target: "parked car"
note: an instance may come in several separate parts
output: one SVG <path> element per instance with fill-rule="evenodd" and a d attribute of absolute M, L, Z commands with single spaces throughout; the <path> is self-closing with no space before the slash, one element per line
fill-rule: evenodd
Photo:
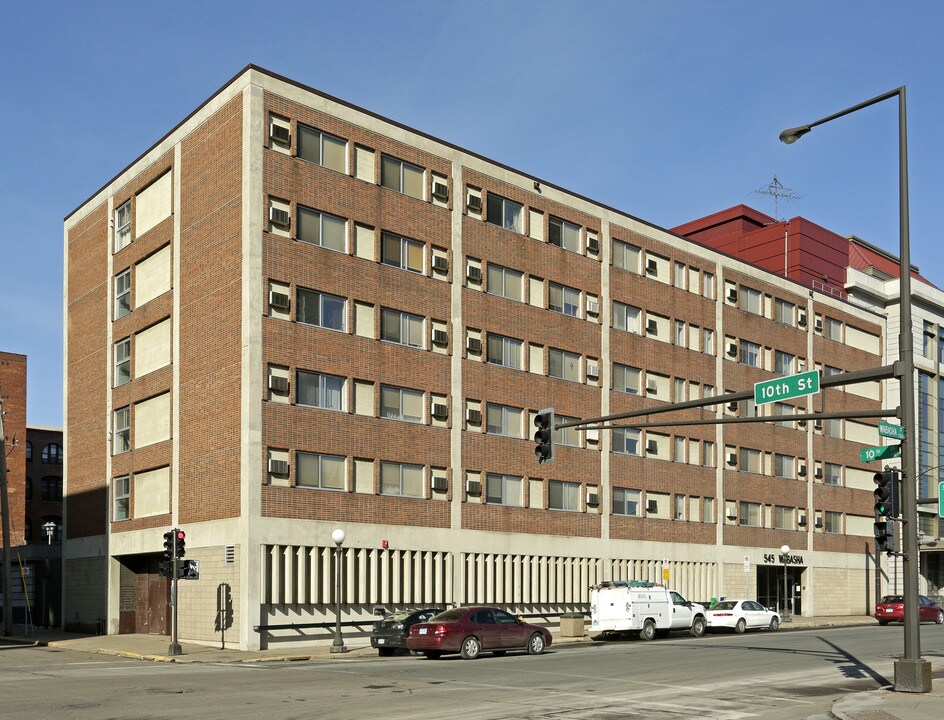
<path fill-rule="evenodd" d="M 781 623 L 781 618 L 779 614 L 752 600 L 723 600 L 710 606 L 706 612 L 708 628 L 712 630 L 721 628 L 730 629 L 737 633 L 742 633 L 749 629 L 768 629 L 772 631 L 777 631 Z"/>
<path fill-rule="evenodd" d="M 411 650 L 423 652 L 428 659 L 436 659 L 445 654 L 459 653 L 464 659 L 476 659 L 482 651 L 498 656 L 509 650 L 525 650 L 530 654 L 541 654 L 551 643 L 551 633 L 545 628 L 525 622 L 520 618 L 498 608 L 477 606 L 450 609 L 424 623 L 413 625 L 407 638 L 407 647 Z"/>
<path fill-rule="evenodd" d="M 590 632 L 606 634 L 637 632 L 642 640 L 651 640 L 658 636 L 665 636 L 674 630 L 687 630 L 693 637 L 702 637 L 706 628 L 705 608 L 700 604 L 689 602 L 677 592 L 648 581 L 606 581 L 591 587 L 590 600 L 591 617 Z"/>
<path fill-rule="evenodd" d="M 433 617 L 443 612 L 443 608 L 423 608 L 421 609 L 410 609 L 386 615 L 383 619 L 373 624 L 370 639 L 371 647 L 376 648 L 380 656 L 392 655 L 398 650 L 407 650 L 406 638 L 415 624 L 428 621 Z"/>
<path fill-rule="evenodd" d="M 890 622 L 903 622 L 904 616 L 904 599 L 902 595 L 888 595 L 883 597 L 876 606 L 874 616 L 878 621 L 880 625 L 886 625 Z M 919 617 L 920 622 L 933 622 L 937 624 L 944 624 L 944 609 L 924 595 L 918 595 Z"/>

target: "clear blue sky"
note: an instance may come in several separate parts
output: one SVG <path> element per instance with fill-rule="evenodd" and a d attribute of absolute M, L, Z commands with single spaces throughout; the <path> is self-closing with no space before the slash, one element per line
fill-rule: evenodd
<path fill-rule="evenodd" d="M 0 349 L 29 355 L 28 422 L 37 425 L 62 425 L 62 219 L 250 62 L 667 228 L 742 202 L 773 215 L 773 200 L 751 192 L 767 186 L 775 175 L 803 199 L 780 203 L 780 217 L 803 216 L 840 234 L 854 234 L 898 254 L 897 107 L 891 100 L 816 130 L 789 148 L 776 139 L 783 128 L 809 122 L 906 84 L 908 93 L 912 259 L 929 279 L 944 287 L 944 248 L 936 225 L 944 198 L 942 163 L 944 100 L 940 51 L 944 2 L 716 0 L 457 2 L 447 0 L 223 2 L 57 2 L 0 0 L 0 55 L 4 77 L 0 130 Z"/>

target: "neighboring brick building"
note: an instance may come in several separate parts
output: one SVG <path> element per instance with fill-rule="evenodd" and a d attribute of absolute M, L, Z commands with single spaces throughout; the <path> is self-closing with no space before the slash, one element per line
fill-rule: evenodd
<path fill-rule="evenodd" d="M 7 497 L 10 515 L 9 520 L 11 567 L 16 568 L 18 550 L 24 546 L 26 481 L 26 457 L 28 449 L 26 438 L 27 356 L 0 351 L 0 398 L 2 402 L 2 433 L 0 437 L 0 451 L 5 453 L 7 477 Z M 10 578 L 13 586 L 14 622 L 21 622 L 25 605 L 20 589 L 21 585 L 19 572 L 13 571 Z M 0 571 L 0 598 L 3 594 L 3 573 Z M 3 539 L 0 535 L 0 553 L 9 551 L 3 545 Z M 0 603 L 0 617 L 4 607 Z"/>
<path fill-rule="evenodd" d="M 873 443 L 875 421 L 706 425 L 559 433 L 556 462 L 538 466 L 530 437 L 535 411 L 553 405 L 561 417 L 586 418 L 746 389 L 759 380 L 814 367 L 851 371 L 881 364 L 883 317 L 696 244 L 660 228 L 258 68 L 248 67 L 66 219 L 66 457 L 65 625 L 88 628 L 104 616 L 109 632 L 168 632 L 168 583 L 156 574 L 165 530 L 177 524 L 187 532 L 187 557 L 200 560 L 200 579 L 180 583 L 180 638 L 202 642 L 226 640 L 243 648 L 327 640 L 321 627 L 257 633 L 252 627 L 333 620 L 333 529 L 345 529 L 343 619 L 368 621 L 373 606 L 490 602 L 524 613 L 556 613 L 586 606 L 590 584 L 607 578 L 663 579 L 692 599 L 748 594 L 770 604 L 783 602 L 781 545 L 789 545 L 791 600 L 803 614 L 865 613 L 875 593 L 871 563 L 872 470 L 858 464 L 858 448 Z M 877 382 L 784 403 L 776 412 L 881 408 Z M 678 419 L 729 419 L 754 413 L 752 401 L 687 412 Z M 842 327 L 839 339 L 826 337 L 814 317 Z"/>

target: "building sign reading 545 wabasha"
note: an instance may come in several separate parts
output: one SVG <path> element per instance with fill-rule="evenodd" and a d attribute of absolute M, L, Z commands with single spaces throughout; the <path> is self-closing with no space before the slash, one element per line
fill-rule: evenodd
<path fill-rule="evenodd" d="M 768 553 L 764 555 L 764 563 L 771 564 L 777 563 L 787 565 L 804 565 L 802 556 L 798 555 L 789 555 Z"/>

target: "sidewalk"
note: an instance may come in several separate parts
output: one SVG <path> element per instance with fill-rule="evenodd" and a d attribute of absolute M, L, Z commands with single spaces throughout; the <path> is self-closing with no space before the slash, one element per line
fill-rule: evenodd
<path fill-rule="evenodd" d="M 58 630 L 37 629 L 32 636 L 18 635 L 0 640 L 13 642 L 140 659 L 145 661 L 187 663 L 243 663 L 300 661 L 315 659 L 337 659 L 376 658 L 378 653 L 364 636 L 346 641 L 347 653 L 331 653 L 329 644 L 299 648 L 278 647 L 259 651 L 245 651 L 185 642 L 181 642 L 182 655 L 174 656 L 169 655 L 170 638 L 166 636 L 133 634 L 128 635 L 91 636 L 63 632 Z M 840 720 L 923 720 L 941 716 L 944 705 L 944 667 L 940 667 L 932 686 L 932 693 L 899 693 L 886 688 L 849 695 L 835 702 L 831 714 Z M 781 631 L 799 631 L 825 627 L 869 625 L 875 621 L 869 616 L 812 617 L 798 617 L 781 625 Z M 564 637 L 554 632 L 552 647 L 571 644 L 592 643 L 590 636 Z"/>

